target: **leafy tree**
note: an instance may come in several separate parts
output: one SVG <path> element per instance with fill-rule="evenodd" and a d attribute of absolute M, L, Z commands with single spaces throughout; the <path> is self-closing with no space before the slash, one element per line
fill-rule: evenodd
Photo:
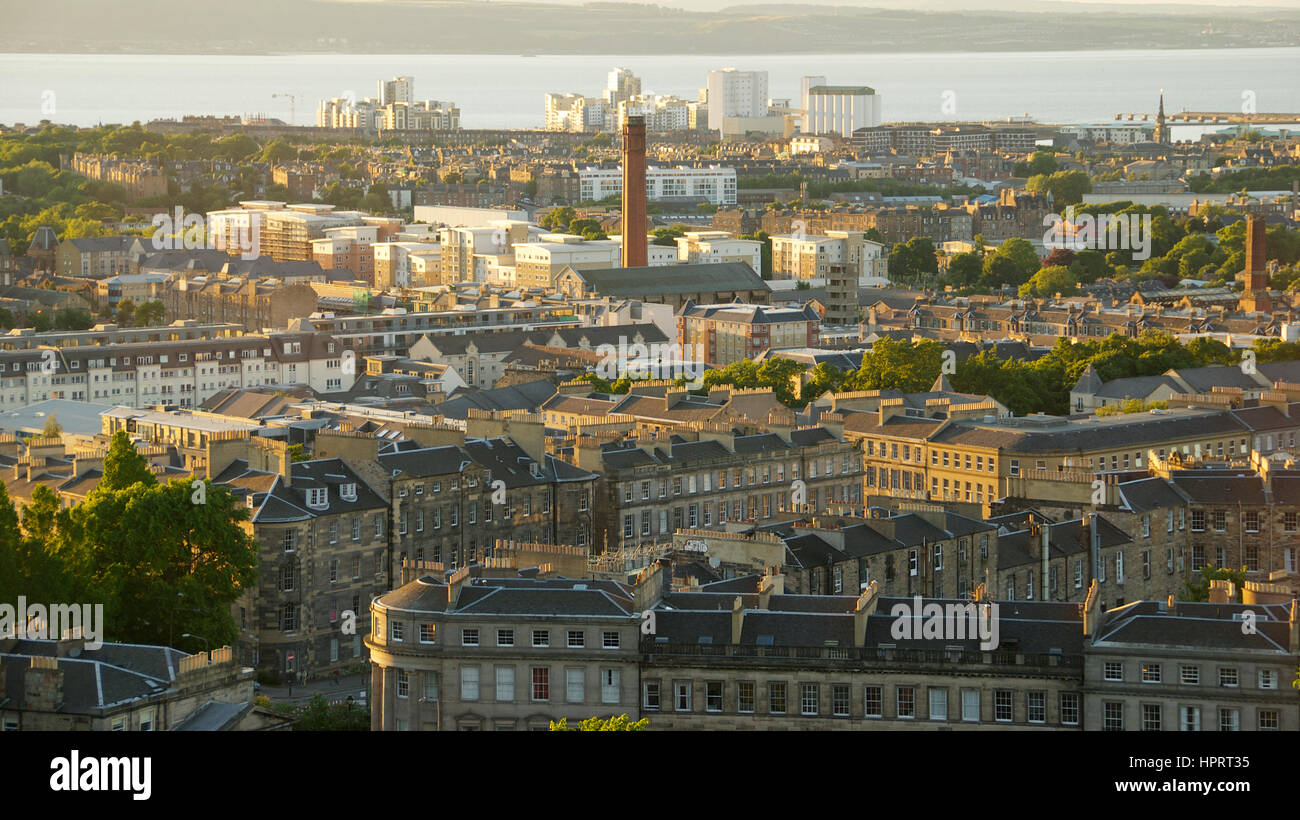
<path fill-rule="evenodd" d="M 1147 402 L 1140 399 L 1128 399 L 1121 404 L 1097 408 L 1095 415 L 1103 417 L 1147 412 L 1154 409 L 1168 409 L 1168 401 L 1159 401 Z"/>
<path fill-rule="evenodd" d="M 878 243 L 882 245 L 886 244 L 883 234 L 877 228 L 869 228 L 864 233 L 864 237 L 866 240 Z"/>
<path fill-rule="evenodd" d="M 1057 171 L 1059 166 L 1053 153 L 1045 151 L 1035 151 L 1027 161 L 1018 162 L 1014 164 L 1012 173 L 1014 177 L 1025 178 L 1040 175 L 1049 175 Z"/>
<path fill-rule="evenodd" d="M 1233 570 L 1225 568 L 1216 568 L 1206 565 L 1199 568 L 1201 573 L 1201 580 L 1197 582 L 1184 581 L 1184 597 L 1180 600 L 1206 602 L 1209 596 L 1210 582 L 1214 580 L 1229 580 L 1239 589 L 1243 589 L 1247 578 L 1245 566 L 1238 570 Z"/>
<path fill-rule="evenodd" d="M 116 310 L 118 324 L 123 326 L 128 327 L 133 325 L 136 308 L 135 302 L 128 298 L 123 298 L 118 302 Z"/>
<path fill-rule="evenodd" d="M 61 330 L 85 330 L 91 328 L 94 324 L 94 318 L 89 311 L 81 308 L 71 308 L 57 312 L 54 321 L 55 328 Z"/>
<path fill-rule="evenodd" d="M 932 340 L 904 341 L 885 337 L 876 341 L 869 352 L 863 356 L 862 364 L 856 374 L 843 385 L 844 390 L 872 390 L 895 389 L 904 392 L 927 392 L 941 372 L 944 348 L 941 344 Z"/>
<path fill-rule="evenodd" d="M 1082 201 L 1084 194 L 1091 191 L 1091 183 L 1087 174 L 1081 171 L 1057 171 L 1050 174 L 1037 174 L 1029 178 L 1025 188 L 1032 193 L 1050 193 L 1054 202 L 1060 205 L 1076 204 Z"/>
<path fill-rule="evenodd" d="M 1078 284 L 1068 267 L 1059 266 L 1043 267 L 1031 277 L 1029 281 L 1019 287 L 1019 296 L 1024 297 L 1036 296 L 1041 297 L 1049 297 L 1055 294 L 1072 295 L 1078 291 Z"/>
<path fill-rule="evenodd" d="M 985 253 L 980 283 L 988 288 L 997 288 L 1006 285 L 1018 287 L 1028 281 L 1039 268 L 1040 263 L 1037 253 L 1027 240 L 1020 238 L 1010 238 L 1001 243 L 992 253 Z"/>
<path fill-rule="evenodd" d="M 301 462 L 310 460 L 311 456 L 307 453 L 302 443 L 288 445 L 288 452 L 292 462 Z"/>
<path fill-rule="evenodd" d="M 772 244 L 770 236 L 767 232 L 760 230 L 753 234 L 741 235 L 737 238 L 749 240 L 762 242 L 760 248 L 760 264 L 762 269 L 758 272 L 762 279 L 770 280 L 772 276 Z"/>
<path fill-rule="evenodd" d="M 656 245 L 670 247 L 675 247 L 677 237 L 683 237 L 688 229 L 683 225 L 678 224 L 670 227 L 662 227 L 654 229 L 653 234 L 655 238 L 651 242 Z"/>
<path fill-rule="evenodd" d="M 619 716 L 607 718 L 593 717 L 580 721 L 577 728 L 569 728 L 566 717 L 557 722 L 550 722 L 550 731 L 641 731 L 649 726 L 649 718 L 643 718 L 637 721 L 632 721 L 626 713 Z"/>
<path fill-rule="evenodd" d="M 370 712 L 354 703 L 329 704 L 321 693 L 316 693 L 307 703 L 299 706 L 289 706 L 278 710 L 296 719 L 292 726 L 292 731 L 370 731 Z"/>
<path fill-rule="evenodd" d="M 975 287 L 980 283 L 983 261 L 978 253 L 971 252 L 955 254 L 949 261 L 947 270 L 940 280 L 942 285 L 950 285 L 956 289 L 963 290 Z"/>
<path fill-rule="evenodd" d="M 147 486 L 157 485 L 157 479 L 150 470 L 147 460 L 140 454 L 126 432 L 119 429 L 112 437 L 104 461 L 103 475 L 96 490 L 114 491 L 124 489 L 138 483 L 143 483 Z"/>
<path fill-rule="evenodd" d="M 62 436 L 62 428 L 54 414 L 51 414 L 46 417 L 43 428 L 42 437 L 55 438 Z"/>
<path fill-rule="evenodd" d="M 895 244 L 889 254 L 888 269 L 892 277 L 902 282 L 914 284 L 933 277 L 937 274 L 937 258 L 933 242 L 927 237 L 912 237 L 904 243 Z"/>
<path fill-rule="evenodd" d="M 559 231 L 565 228 L 577 217 L 576 212 L 571 206 L 562 206 L 553 209 L 543 216 L 539 224 L 544 228 L 551 231 Z"/>
<path fill-rule="evenodd" d="M 135 318 L 136 326 L 143 327 L 159 325 L 164 322 L 166 315 L 166 307 L 162 301 L 152 300 L 140 304 L 135 312 Z"/>
<path fill-rule="evenodd" d="M 60 502 L 54 491 L 44 484 L 38 484 L 32 493 L 31 502 L 23 508 L 22 525 L 23 531 L 30 537 L 46 545 L 53 543 L 57 521 L 60 510 Z M 0 508 L 0 518 L 4 512 Z"/>

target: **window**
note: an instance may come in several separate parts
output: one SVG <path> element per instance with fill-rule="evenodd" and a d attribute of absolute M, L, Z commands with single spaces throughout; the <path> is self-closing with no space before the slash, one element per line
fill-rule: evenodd
<path fill-rule="evenodd" d="M 1061 692 L 1059 700 L 1060 710 L 1060 720 L 1063 725 L 1070 725 L 1074 726 L 1079 724 L 1079 709 L 1080 705 L 1079 694 L 1074 692 Z"/>
<path fill-rule="evenodd" d="M 677 681 L 674 685 L 675 709 L 680 712 L 687 712 L 691 711 L 691 683 L 688 681 Z"/>
<path fill-rule="evenodd" d="M 1244 524 L 1246 532 L 1257 533 L 1260 527 L 1260 517 L 1258 511 L 1247 511 L 1244 515 Z"/>
<path fill-rule="evenodd" d="M 1226 532 L 1226 511 L 1213 511 L 1213 524 L 1215 532 Z"/>
<path fill-rule="evenodd" d="M 1046 723 L 1046 692 L 1038 691 L 1032 691 L 1027 693 L 1027 721 L 1030 723 Z"/>
<path fill-rule="evenodd" d="M 532 647 L 541 648 L 549 647 L 549 630 L 533 630 L 532 635 Z"/>
<path fill-rule="evenodd" d="M 801 714 L 805 716 L 815 716 L 819 714 L 819 688 L 818 684 L 806 684 L 800 685 L 800 700 Z"/>
<path fill-rule="evenodd" d="M 569 630 L 567 633 L 567 648 L 584 648 L 585 644 L 585 633 L 580 630 Z"/>
<path fill-rule="evenodd" d="M 1011 690 L 995 690 L 995 720 L 999 722 L 1011 722 L 1013 719 L 1013 694 Z"/>
<path fill-rule="evenodd" d="M 947 721 L 948 690 L 946 688 L 929 688 L 929 719 L 933 721 Z"/>
<path fill-rule="evenodd" d="M 787 685 L 783 681 L 769 684 L 769 710 L 771 714 L 785 714 L 787 706 Z"/>
<path fill-rule="evenodd" d="M 601 669 L 602 704 L 610 704 L 615 705 L 619 703 L 621 699 L 620 694 L 621 672 L 616 669 Z"/>
<path fill-rule="evenodd" d="M 1181 731 L 1200 731 L 1200 706 L 1185 706 L 1180 709 L 1181 715 Z"/>
<path fill-rule="evenodd" d="M 1161 665 L 1154 663 L 1144 663 L 1141 667 L 1141 679 L 1143 683 L 1157 683 L 1161 682 Z"/>
<path fill-rule="evenodd" d="M 477 701 L 479 697 L 479 668 L 476 666 L 463 666 L 461 669 L 461 695 L 460 697 L 462 701 Z"/>
<path fill-rule="evenodd" d="M 1219 731 L 1239 731 L 1239 710 L 1235 708 L 1219 708 Z"/>
<path fill-rule="evenodd" d="M 648 711 L 659 711 L 660 707 L 661 699 L 660 685 L 659 681 L 645 681 L 643 685 L 643 708 Z"/>
<path fill-rule="evenodd" d="M 585 701 L 585 674 L 583 669 L 566 669 L 566 699 L 568 703 L 580 704 Z M 533 699 L 537 700 L 536 695 Z"/>
<path fill-rule="evenodd" d="M 739 713 L 748 714 L 755 712 L 755 685 L 753 681 L 741 681 L 737 683 L 737 709 Z"/>
<path fill-rule="evenodd" d="M 403 640 L 404 628 L 403 622 L 399 621 L 390 621 L 390 639 L 399 642 Z"/>
<path fill-rule="evenodd" d="M 706 681 L 706 711 L 715 713 L 723 711 L 723 682 L 719 681 Z"/>
<path fill-rule="evenodd" d="M 1233 667 L 1224 667 L 1219 669 L 1219 686 L 1224 687 L 1232 688 L 1239 686 L 1239 679 L 1238 670 Z"/>
<path fill-rule="evenodd" d="M 1258 673 L 1258 687 L 1261 689 L 1277 689 L 1277 674 L 1275 670 L 1267 669 L 1261 669 Z"/>
<path fill-rule="evenodd" d="M 465 647 L 475 647 L 479 646 L 479 630 L 476 628 L 462 628 L 461 632 L 462 640 L 461 646 Z"/>
<path fill-rule="evenodd" d="M 1160 731 L 1162 727 L 1161 722 L 1161 707 L 1157 704 L 1142 704 L 1142 731 Z"/>
<path fill-rule="evenodd" d="M 513 647 L 515 644 L 514 633 L 514 629 L 498 629 L 496 643 L 497 647 Z"/>
<path fill-rule="evenodd" d="M 1103 731 L 1123 731 L 1124 727 L 1123 714 L 1123 704 L 1119 702 L 1105 702 L 1103 714 Z"/>
<path fill-rule="evenodd" d="M 1180 683 L 1187 685 L 1199 685 L 1199 666 L 1183 665 L 1180 668 Z"/>
<path fill-rule="evenodd" d="M 866 717 L 882 717 L 883 711 L 883 691 L 881 686 L 873 685 L 867 685 L 864 690 L 864 712 Z"/>
<path fill-rule="evenodd" d="M 435 644 L 435 625 L 431 624 L 419 624 L 419 643 L 430 644 Z"/>
<path fill-rule="evenodd" d="M 602 634 L 602 645 L 604 649 L 616 649 L 620 648 L 620 633 L 617 631 L 604 631 Z"/>
<path fill-rule="evenodd" d="M 915 718 L 915 689 L 912 687 L 898 687 L 896 693 L 897 716 L 901 719 L 906 718 Z"/>
<path fill-rule="evenodd" d="M 834 684 L 832 687 L 832 715 L 839 717 L 846 717 L 850 715 L 850 688 L 848 684 Z"/>
<path fill-rule="evenodd" d="M 1263 731 L 1277 731 L 1280 727 L 1280 714 L 1279 710 L 1265 709 L 1258 710 L 1258 730 Z"/>
<path fill-rule="evenodd" d="M 532 667 L 532 701 L 545 701 L 549 700 L 549 667 Z"/>
<path fill-rule="evenodd" d="M 154 710 L 151 708 L 142 711 L 139 726 L 139 731 L 144 732 L 150 732 L 154 730 Z"/>

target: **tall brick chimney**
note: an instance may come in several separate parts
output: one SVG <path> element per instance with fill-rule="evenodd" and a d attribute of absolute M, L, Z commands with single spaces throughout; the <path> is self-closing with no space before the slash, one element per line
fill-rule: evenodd
<path fill-rule="evenodd" d="M 1257 215 L 1252 215 L 1247 218 L 1246 253 L 1246 273 L 1253 273 L 1266 271 L 1266 235 L 1264 218 Z"/>
<path fill-rule="evenodd" d="M 622 263 L 624 267 L 645 267 L 648 263 L 646 228 L 647 211 L 646 200 L 646 129 L 644 116 L 628 116 L 623 127 L 622 138 L 623 151 L 622 218 Z"/>

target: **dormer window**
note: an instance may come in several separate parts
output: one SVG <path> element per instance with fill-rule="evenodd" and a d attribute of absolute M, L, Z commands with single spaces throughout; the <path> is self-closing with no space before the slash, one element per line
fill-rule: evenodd
<path fill-rule="evenodd" d="M 313 488 L 307 490 L 307 503 L 309 507 L 321 509 L 328 507 L 328 488 Z"/>
<path fill-rule="evenodd" d="M 355 501 L 357 497 L 357 485 L 354 483 L 347 483 L 342 485 L 340 495 L 343 500 L 350 501 Z"/>
<path fill-rule="evenodd" d="M 542 478 L 542 471 L 540 465 L 536 462 L 530 462 L 530 473 L 532 477 L 538 479 Z"/>

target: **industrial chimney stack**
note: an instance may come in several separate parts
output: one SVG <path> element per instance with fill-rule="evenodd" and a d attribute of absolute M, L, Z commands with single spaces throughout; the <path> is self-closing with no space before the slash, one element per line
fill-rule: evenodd
<path fill-rule="evenodd" d="M 1246 273 L 1258 273 L 1266 270 L 1266 227 L 1264 219 L 1256 214 L 1247 217 L 1246 256 Z"/>
<path fill-rule="evenodd" d="M 625 268 L 648 266 L 646 227 L 647 212 L 646 199 L 646 127 L 644 116 L 628 116 L 623 127 L 622 138 L 623 153 L 622 214 L 622 263 Z"/>

